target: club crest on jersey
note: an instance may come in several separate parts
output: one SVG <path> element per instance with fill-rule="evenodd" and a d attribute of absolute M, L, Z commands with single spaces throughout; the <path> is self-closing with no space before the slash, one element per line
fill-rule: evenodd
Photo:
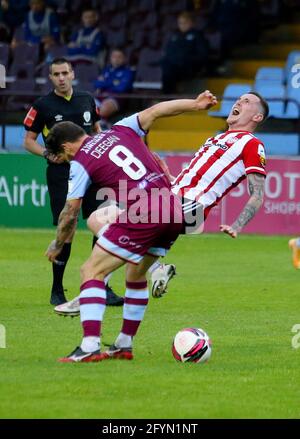
<path fill-rule="evenodd" d="M 63 120 L 63 115 L 59 114 L 58 114 L 54 117 L 57 123 L 58 122 L 59 122 Z"/>
<path fill-rule="evenodd" d="M 86 123 L 87 121 L 87 123 L 90 122 L 91 118 L 91 113 L 89 111 L 85 111 L 87 112 L 84 112 L 83 117 Z"/>
<path fill-rule="evenodd" d="M 237 137 L 230 137 L 226 142 L 226 143 L 228 146 L 232 146 L 235 142 L 239 140 Z"/>
<path fill-rule="evenodd" d="M 264 166 L 266 166 L 266 159 L 265 152 L 264 148 L 262 144 L 259 144 L 258 147 L 258 153 L 261 165 Z"/>

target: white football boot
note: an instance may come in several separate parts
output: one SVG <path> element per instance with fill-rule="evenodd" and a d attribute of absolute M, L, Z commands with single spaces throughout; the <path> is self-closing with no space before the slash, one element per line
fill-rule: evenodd
<path fill-rule="evenodd" d="M 59 305 L 54 308 L 54 311 L 59 315 L 68 316 L 72 317 L 79 316 L 80 312 L 79 296 L 76 296 L 75 298 L 63 304 Z"/>
<path fill-rule="evenodd" d="M 171 264 L 161 264 L 160 266 L 153 271 L 151 275 L 152 287 L 151 292 L 153 297 L 156 298 L 160 298 L 161 296 L 167 292 L 167 287 L 170 280 L 174 277 L 176 273 L 176 269 L 175 265 Z"/>

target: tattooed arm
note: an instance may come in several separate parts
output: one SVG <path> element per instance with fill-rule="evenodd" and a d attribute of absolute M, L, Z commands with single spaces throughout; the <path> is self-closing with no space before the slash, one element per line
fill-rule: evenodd
<path fill-rule="evenodd" d="M 220 230 L 228 234 L 233 238 L 236 238 L 238 234 L 242 229 L 255 215 L 261 206 L 263 202 L 265 180 L 265 176 L 261 174 L 256 173 L 252 173 L 247 176 L 248 181 L 248 185 L 250 194 L 250 197 L 247 203 L 237 219 L 231 226 L 227 225 L 220 225 Z"/>
<path fill-rule="evenodd" d="M 73 235 L 75 231 L 78 217 L 81 206 L 82 200 L 80 199 L 73 199 L 67 200 L 63 209 L 60 214 L 58 222 L 56 238 L 49 246 L 45 254 L 51 262 L 55 262 L 55 258 L 59 255 L 65 242 L 67 241 L 69 237 Z"/>

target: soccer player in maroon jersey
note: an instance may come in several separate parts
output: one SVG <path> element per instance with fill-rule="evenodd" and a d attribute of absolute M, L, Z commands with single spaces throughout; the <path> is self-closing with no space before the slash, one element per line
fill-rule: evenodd
<path fill-rule="evenodd" d="M 238 185 L 243 179 L 247 178 L 249 187 L 250 197 L 247 203 L 235 222 L 231 225 L 221 225 L 220 230 L 235 238 L 242 229 L 253 217 L 259 209 L 263 201 L 265 177 L 266 173 L 265 168 L 266 163 L 264 147 L 261 141 L 253 135 L 257 125 L 265 120 L 268 115 L 268 104 L 260 95 L 251 92 L 241 96 L 233 106 L 227 119 L 228 127 L 227 131 L 210 138 L 205 142 L 185 169 L 175 178 L 171 176 L 165 163 L 158 158 L 160 165 L 172 183 L 172 191 L 181 196 L 182 200 L 183 213 L 185 218 L 185 233 L 192 233 L 203 223 L 210 211 L 230 190 Z M 95 235 L 99 234 L 104 225 L 115 220 L 120 212 L 117 205 L 95 211 L 88 219 L 88 226 Z M 79 305 L 78 296 L 72 300 L 55 308 L 59 314 L 74 316 L 79 314 Z M 165 268 L 173 265 L 163 266 L 155 271 L 157 282 L 161 282 L 163 287 L 169 281 Z"/>
<path fill-rule="evenodd" d="M 136 334 L 145 312 L 149 295 L 145 273 L 158 257 L 165 255 L 182 230 L 182 218 L 181 199 L 172 193 L 170 182 L 155 159 L 141 139 L 156 119 L 160 117 L 173 115 L 188 111 L 196 111 L 209 108 L 218 101 L 208 90 L 195 99 L 185 99 L 159 103 L 139 113 L 124 119 L 116 124 L 111 129 L 93 137 L 88 136 L 82 128 L 70 122 L 61 122 L 52 128 L 47 138 L 47 145 L 50 152 L 61 158 L 71 161 L 69 189 L 65 206 L 59 217 L 56 239 L 49 246 L 46 254 L 51 263 L 55 261 L 68 237 L 74 231 L 83 196 L 91 183 L 104 190 L 109 198 L 114 197 L 119 206 L 124 207 L 116 221 L 108 225 L 99 238 L 90 257 L 81 267 L 80 313 L 83 330 L 83 341 L 71 354 L 60 359 L 61 362 L 93 362 L 111 358 L 132 359 L 132 339 Z M 123 310 L 123 325 L 115 343 L 104 353 L 100 353 L 100 341 L 101 325 L 106 305 L 105 277 L 127 262 L 126 289 Z"/>

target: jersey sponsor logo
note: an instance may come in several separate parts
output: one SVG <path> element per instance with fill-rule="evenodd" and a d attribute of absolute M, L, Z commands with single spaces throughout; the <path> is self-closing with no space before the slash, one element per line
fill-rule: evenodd
<path fill-rule="evenodd" d="M 83 115 L 83 117 L 86 123 L 87 121 L 87 123 L 90 122 L 91 118 L 91 113 L 89 111 L 85 111 Z"/>
<path fill-rule="evenodd" d="M 265 152 L 264 148 L 262 144 L 259 144 L 258 147 L 258 153 L 261 165 L 265 167 L 266 165 L 266 159 Z"/>
<path fill-rule="evenodd" d="M 59 122 L 63 120 L 63 115 L 59 114 L 58 114 L 55 116 L 54 117 L 57 123 L 58 122 Z"/>
<path fill-rule="evenodd" d="M 224 151 L 228 150 L 229 146 L 225 144 L 216 144 L 218 145 L 215 145 Z"/>
<path fill-rule="evenodd" d="M 31 127 L 34 121 L 37 114 L 37 111 L 32 107 L 31 107 L 26 116 L 24 120 L 24 125 L 28 126 L 26 127 Z"/>

